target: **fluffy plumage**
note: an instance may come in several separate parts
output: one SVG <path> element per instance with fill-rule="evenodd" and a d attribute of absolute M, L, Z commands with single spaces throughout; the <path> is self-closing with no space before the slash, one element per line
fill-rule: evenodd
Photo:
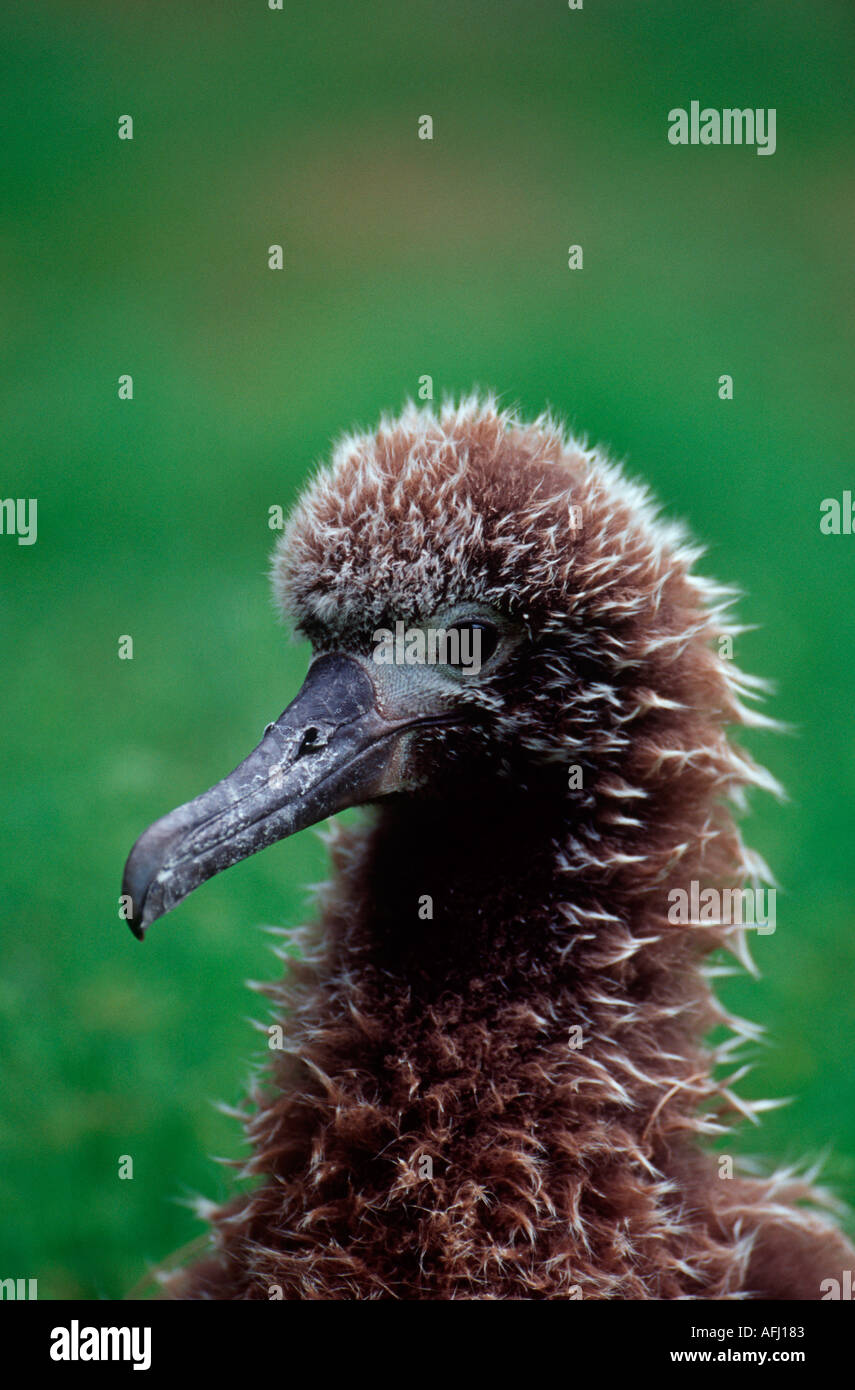
<path fill-rule="evenodd" d="M 738 631 L 725 616 L 733 595 L 691 572 L 698 555 L 679 526 L 662 523 L 646 491 L 546 418 L 524 425 L 487 398 L 432 412 L 412 406 L 373 433 L 346 437 L 301 500 L 274 558 L 275 593 L 317 649 L 370 653 L 377 628 L 426 623 L 436 612 L 475 601 L 491 605 L 524 633 L 509 662 L 462 693 L 471 722 L 464 728 L 422 732 L 417 750 L 427 789 L 389 799 L 331 838 L 334 869 L 316 925 L 295 935 L 300 950 L 281 983 L 266 988 L 288 1040 L 250 1096 L 245 1119 L 253 1156 L 244 1171 L 261 1182 L 213 1217 L 214 1251 L 199 1265 L 171 1276 L 166 1292 L 184 1298 L 566 1298 L 621 1299 L 820 1298 L 820 1281 L 853 1266 L 854 1251 L 816 1208 L 817 1193 L 791 1175 L 722 1178 L 702 1143 L 753 1109 L 734 1094 L 736 1049 L 755 1032 L 716 1004 L 702 965 L 722 944 L 748 959 L 743 927 L 670 923 L 668 891 L 692 882 L 723 889 L 764 878 L 764 864 L 744 847 L 729 809 L 752 785 L 775 791 L 775 782 L 726 736 L 729 725 L 769 723 L 744 705 L 760 686 L 718 655 L 718 638 Z M 702 1039 L 722 1023 L 730 1039 L 711 1050 Z M 424 894 L 433 898 L 432 921 L 419 916 Z"/>

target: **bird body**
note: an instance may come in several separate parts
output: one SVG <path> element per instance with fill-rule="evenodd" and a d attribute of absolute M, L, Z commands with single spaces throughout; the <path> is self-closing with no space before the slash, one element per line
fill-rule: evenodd
<path fill-rule="evenodd" d="M 254 1186 L 214 1213 L 211 1253 L 165 1283 L 176 1298 L 641 1299 L 821 1298 L 820 1283 L 852 1267 L 855 1252 L 820 1208 L 821 1196 L 792 1174 L 737 1176 L 705 1146 L 759 1108 L 737 1097 L 737 1050 L 757 1032 L 716 1003 L 703 962 L 720 946 L 748 961 L 745 924 L 727 919 L 675 920 L 668 894 L 769 882 L 764 863 L 744 846 L 732 816 L 750 786 L 776 791 L 776 782 L 727 736 L 729 725 L 770 724 L 746 704 L 761 688 L 720 654 L 720 640 L 739 631 L 727 617 L 732 594 L 692 572 L 699 553 L 679 526 L 662 522 L 646 491 L 546 417 L 527 425 L 489 400 L 472 398 L 435 413 L 412 406 L 373 433 L 346 437 L 299 504 L 274 557 L 274 592 L 316 649 L 307 686 L 231 780 L 146 831 L 127 866 L 139 932 L 208 874 L 344 804 L 371 803 L 360 824 L 330 832 L 333 879 L 322 889 L 318 922 L 290 936 L 285 979 L 265 988 L 282 1040 L 244 1108 Z M 489 637 L 480 671 L 376 663 L 377 632 L 464 627 Z M 250 817 L 263 757 L 284 784 Z M 714 1048 L 703 1040 L 714 1028 L 728 1033 Z"/>

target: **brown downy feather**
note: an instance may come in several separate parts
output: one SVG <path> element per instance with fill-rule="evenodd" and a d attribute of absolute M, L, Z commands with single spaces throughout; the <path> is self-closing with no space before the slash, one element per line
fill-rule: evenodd
<path fill-rule="evenodd" d="M 300 954 L 269 994 L 288 1041 L 246 1104 L 254 1188 L 214 1214 L 211 1256 L 166 1280 L 166 1295 L 183 1298 L 546 1298 L 643 1299 L 820 1298 L 820 1281 L 853 1266 L 855 1252 L 817 1207 L 822 1196 L 792 1175 L 723 1178 L 704 1144 L 756 1109 L 735 1095 L 736 1048 L 757 1033 L 716 1003 L 702 965 L 722 945 L 748 960 L 744 927 L 669 922 L 670 889 L 733 888 L 766 878 L 763 862 L 744 848 L 728 805 L 742 806 L 745 788 L 776 783 L 727 737 L 728 725 L 768 723 L 742 703 L 760 688 L 717 653 L 733 595 L 691 573 L 698 554 L 679 527 L 662 523 L 645 491 L 546 418 L 525 426 L 487 398 L 432 413 L 412 407 L 371 434 L 346 438 L 299 505 L 275 558 L 275 592 L 317 648 L 369 652 L 377 628 L 424 622 L 443 604 L 485 601 L 525 626 L 527 635 L 508 668 L 470 694 L 478 727 L 425 734 L 420 754 L 432 773 L 430 795 L 390 799 L 332 838 L 334 877 L 323 893 L 318 924 L 293 936 Z M 703 1038 L 724 1023 L 730 1040 L 712 1049 Z M 433 898 L 433 920 L 419 919 L 422 895 Z M 568 788 L 569 766 L 582 768 L 582 787 Z"/>

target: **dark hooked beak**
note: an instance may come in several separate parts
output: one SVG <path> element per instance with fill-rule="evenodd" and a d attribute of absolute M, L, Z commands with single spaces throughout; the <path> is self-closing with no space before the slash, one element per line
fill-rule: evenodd
<path fill-rule="evenodd" d="M 136 842 L 125 867 L 122 891 L 130 928 L 140 940 L 150 924 L 170 910 L 205 880 L 273 843 L 350 806 L 367 802 L 402 785 L 398 754 L 401 733 L 428 719 L 391 723 L 378 712 L 373 682 L 355 659 L 332 652 L 313 661 L 300 692 L 276 722 L 268 726 L 260 744 L 229 776 L 200 796 L 152 824 Z"/>

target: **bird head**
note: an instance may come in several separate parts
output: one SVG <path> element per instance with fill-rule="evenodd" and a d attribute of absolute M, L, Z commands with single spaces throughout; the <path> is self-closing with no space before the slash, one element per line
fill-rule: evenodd
<path fill-rule="evenodd" d="M 574 813 L 643 774 L 637 758 L 660 734 L 662 722 L 685 710 L 683 743 L 692 743 L 692 708 L 725 720 L 738 717 L 734 682 L 708 644 L 723 623 L 713 600 L 723 593 L 688 573 L 696 555 L 679 526 L 662 524 L 645 490 L 545 417 L 527 425 L 487 400 L 470 399 L 437 412 L 412 405 L 371 433 L 346 436 L 300 500 L 273 556 L 273 589 L 282 607 L 313 646 L 314 656 L 300 691 L 245 761 L 218 785 L 158 821 L 139 838 L 126 865 L 123 892 L 131 899 L 131 926 L 137 936 L 207 878 L 268 845 L 347 807 L 392 798 L 490 798 L 491 789 L 536 787 L 563 797 L 570 767 L 577 768 Z"/>

